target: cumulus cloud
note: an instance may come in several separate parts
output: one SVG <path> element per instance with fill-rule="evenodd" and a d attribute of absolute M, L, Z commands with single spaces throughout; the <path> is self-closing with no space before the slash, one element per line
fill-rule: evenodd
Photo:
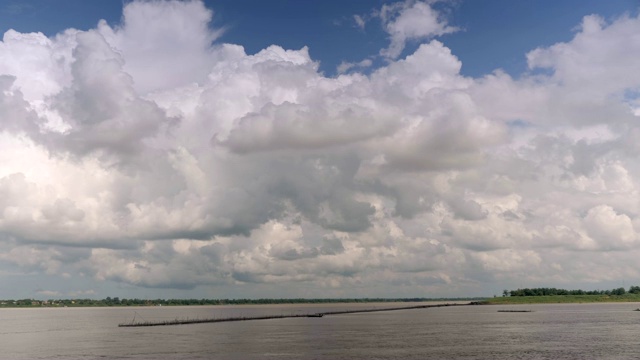
<path fill-rule="evenodd" d="M 137 288 L 180 289 L 202 295 L 215 288 L 231 295 L 238 289 L 255 289 L 254 296 L 326 296 L 471 295 L 493 287 L 536 285 L 613 281 L 618 276 L 640 279 L 634 264 L 639 253 L 638 164 L 637 70 L 632 53 L 640 55 L 637 39 L 640 18 L 625 16 L 608 23 L 596 16 L 586 17 L 572 40 L 527 53 L 531 71 L 516 79 L 498 71 L 476 79 L 460 75 L 462 63 L 443 42 L 431 38 L 455 31 L 430 3 L 413 1 L 385 5 L 379 13 L 392 44 L 381 52 L 389 62 L 376 68 L 372 62 L 345 64 L 337 77 L 326 77 L 307 49 L 284 49 L 276 44 L 249 56 L 240 45 L 220 43 L 221 31 L 211 27 L 212 11 L 200 1 L 134 1 L 125 5 L 122 25 L 102 23 L 88 31 L 68 30 L 52 37 L 8 31 L 0 44 L 0 264 L 23 273 L 63 277 L 76 276 Z M 407 41 L 421 42 L 412 53 L 402 56 Z M 69 294 L 69 290 L 48 288 L 39 295 Z"/>
<path fill-rule="evenodd" d="M 604 205 L 600 205 L 589 210 L 584 219 L 585 226 L 589 235 L 606 249 L 616 249 L 632 247 L 637 240 L 637 235 L 636 231 L 633 227 L 631 220 L 626 214 L 617 214 L 610 206 Z"/>
<path fill-rule="evenodd" d="M 214 41 L 224 32 L 223 28 L 211 30 L 209 26 L 214 12 L 206 8 L 201 1 L 171 1 L 154 1 L 150 4 L 144 1 L 134 1 L 124 6 L 122 24 L 114 27 L 101 20 L 96 30 L 126 59 L 124 70 L 134 78 L 134 85 L 140 92 L 160 91 L 202 81 L 206 78 L 215 55 L 212 46 Z"/>
<path fill-rule="evenodd" d="M 527 60 L 530 68 L 544 68 L 552 70 L 554 79 L 560 81 L 567 86 L 589 88 L 583 90 L 592 92 L 594 96 L 612 95 L 627 90 L 636 88 L 640 77 L 638 73 L 640 65 L 633 59 L 639 55 L 636 46 L 632 45 L 637 41 L 638 25 L 638 19 L 625 15 L 608 25 L 599 15 L 585 16 L 580 25 L 580 30 L 570 43 L 560 43 L 547 48 L 539 48 L 527 53 Z"/>
<path fill-rule="evenodd" d="M 449 26 L 446 19 L 436 10 L 428 2 L 407 0 L 409 1 L 395 3 L 390 5 L 385 5 L 380 9 L 379 16 L 385 30 L 389 35 L 390 41 L 389 47 L 380 51 L 380 54 L 389 59 L 395 59 L 399 57 L 404 49 L 407 41 L 414 40 L 421 40 L 454 32 L 458 30 L 456 27 Z"/>

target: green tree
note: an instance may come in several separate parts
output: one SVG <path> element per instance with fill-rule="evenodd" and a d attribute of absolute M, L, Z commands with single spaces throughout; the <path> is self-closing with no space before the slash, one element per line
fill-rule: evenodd
<path fill-rule="evenodd" d="M 621 288 L 613 289 L 611 292 L 612 295 L 623 295 L 627 292 L 626 291 L 623 287 L 619 287 Z"/>

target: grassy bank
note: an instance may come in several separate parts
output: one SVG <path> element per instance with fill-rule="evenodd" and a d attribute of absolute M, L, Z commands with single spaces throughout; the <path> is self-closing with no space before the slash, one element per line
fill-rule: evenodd
<path fill-rule="evenodd" d="M 519 296 L 497 297 L 488 299 L 482 302 L 482 304 L 494 305 L 513 304 L 540 304 L 563 303 L 593 303 L 616 302 L 640 302 L 640 294 L 626 294 L 622 295 L 562 295 L 540 296 Z"/>

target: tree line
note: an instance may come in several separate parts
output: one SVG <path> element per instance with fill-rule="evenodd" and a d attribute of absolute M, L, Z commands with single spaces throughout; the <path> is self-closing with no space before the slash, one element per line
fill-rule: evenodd
<path fill-rule="evenodd" d="M 625 295 L 626 293 L 635 294 L 640 294 L 640 286 L 630 286 L 629 291 L 622 287 L 609 290 L 571 290 L 552 288 L 528 288 L 513 290 L 503 290 L 503 297 L 512 296 L 542 296 L 565 295 Z"/>
<path fill-rule="evenodd" d="M 36 306 L 55 307 L 79 307 L 142 306 L 177 306 L 200 305 L 246 305 L 269 304 L 304 304 L 349 303 L 397 302 L 417 302 L 434 301 L 457 300 L 477 300 L 482 298 L 424 298 L 420 297 L 412 298 L 289 298 L 271 299 L 267 298 L 259 299 L 150 299 L 107 297 L 103 299 L 68 299 L 46 300 L 25 299 L 13 300 L 0 300 L 0 307 L 32 307 Z"/>

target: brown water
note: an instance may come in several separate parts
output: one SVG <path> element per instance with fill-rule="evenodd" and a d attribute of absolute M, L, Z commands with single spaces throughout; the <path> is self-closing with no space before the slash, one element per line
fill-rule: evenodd
<path fill-rule="evenodd" d="M 398 304 L 292 305 L 189 307 L 19 309 L 0 309 L 0 359 L 636 359 L 640 358 L 640 312 L 631 311 L 640 306 L 636 303 L 619 304 L 585 304 L 451 307 L 327 316 L 322 318 L 297 318 L 143 328 L 117 328 L 118 323 L 129 322 L 133 319 L 151 321 L 181 318 L 200 318 L 324 312 L 350 308 L 392 307 Z M 531 313 L 498 313 L 502 309 L 531 309 Z"/>

